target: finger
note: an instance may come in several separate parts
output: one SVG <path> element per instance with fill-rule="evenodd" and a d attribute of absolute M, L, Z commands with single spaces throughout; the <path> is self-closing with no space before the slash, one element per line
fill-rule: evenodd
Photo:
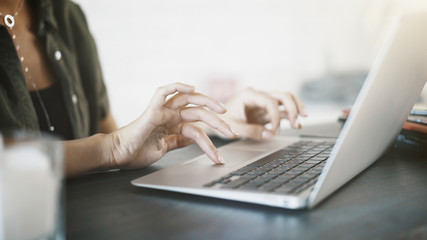
<path fill-rule="evenodd" d="M 251 99 L 251 104 L 265 109 L 270 117 L 270 122 L 272 126 L 272 129 L 274 132 L 278 130 L 280 126 L 280 122 L 281 118 L 280 117 L 279 106 L 278 101 L 274 98 L 262 92 L 254 91 L 252 91 L 248 97 Z"/>
<path fill-rule="evenodd" d="M 201 121 L 205 123 L 211 127 L 217 130 L 226 136 L 230 138 L 234 138 L 237 137 L 238 133 L 227 124 L 224 120 L 220 119 L 217 115 L 210 111 L 206 109 L 199 107 L 187 107 L 189 108 L 185 108 L 180 111 L 181 120 L 184 122 L 190 122 Z"/>
<path fill-rule="evenodd" d="M 291 97 L 295 104 L 296 105 L 298 114 L 305 117 L 307 116 L 307 113 L 305 105 L 303 101 L 292 93 L 272 93 L 272 96 L 276 98 L 278 100 L 283 104 L 284 101 L 282 97 L 287 95 Z"/>
<path fill-rule="evenodd" d="M 214 163 L 219 164 L 224 164 L 224 161 L 222 157 L 220 157 L 216 148 L 203 130 L 191 124 L 185 123 L 182 126 L 182 134 L 183 136 L 194 140 L 199 146 Z"/>
<path fill-rule="evenodd" d="M 288 117 L 288 119 L 290 123 L 293 128 L 298 128 L 298 124 L 299 125 L 296 121 L 297 120 L 298 112 L 296 104 L 293 98 L 290 93 L 286 93 L 279 96 L 278 95 L 279 99 L 285 107 Z"/>
<path fill-rule="evenodd" d="M 240 133 L 240 137 L 244 137 L 256 140 L 269 140 L 273 138 L 275 134 L 273 131 L 261 125 L 257 124 L 250 124 L 242 122 L 235 122 L 237 123 L 233 124 L 233 128 L 237 129 Z"/>
<path fill-rule="evenodd" d="M 186 106 L 189 104 L 192 104 L 200 106 L 204 106 L 218 113 L 224 113 L 226 112 L 226 108 L 220 103 L 216 101 L 209 97 L 199 93 L 192 92 L 187 94 L 179 93 L 174 96 L 167 101 L 165 105 L 165 106 L 175 110 Z"/>
<path fill-rule="evenodd" d="M 161 106 L 165 103 L 166 99 L 168 96 L 177 92 L 188 93 L 194 92 L 194 86 L 187 85 L 187 84 L 180 83 L 176 82 L 178 83 L 173 83 L 165 86 L 159 87 L 156 91 L 151 101 L 150 105 L 157 106 Z"/>
<path fill-rule="evenodd" d="M 292 94 L 291 95 L 295 102 L 298 110 L 298 113 L 302 116 L 306 117 L 307 115 L 306 109 L 305 105 L 301 99 Z"/>
<path fill-rule="evenodd" d="M 177 148 L 181 148 L 192 144 L 195 142 L 193 139 L 185 137 L 184 136 L 180 134 L 175 134 L 177 135 L 171 135 L 165 138 L 165 142 L 167 145 L 167 151 L 170 151 Z"/>
<path fill-rule="evenodd" d="M 282 111 L 280 111 L 281 115 L 281 118 L 284 119 L 289 119 L 288 114 L 286 110 Z M 298 120 L 297 123 L 295 124 L 297 124 L 296 128 L 302 128 L 301 122 L 300 124 Z"/>

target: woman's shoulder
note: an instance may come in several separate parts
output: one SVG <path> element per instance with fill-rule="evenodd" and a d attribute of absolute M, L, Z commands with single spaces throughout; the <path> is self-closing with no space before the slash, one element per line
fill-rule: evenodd
<path fill-rule="evenodd" d="M 41 4 L 43 18 L 49 23 L 50 23 L 59 35 L 58 35 L 62 40 L 65 44 L 74 49 L 83 44 L 88 43 L 89 45 L 93 45 L 91 35 L 86 17 L 82 9 L 78 4 L 73 1 L 69 0 L 40 0 L 42 5 Z"/>
<path fill-rule="evenodd" d="M 52 8 L 53 14 L 56 20 L 59 25 L 66 23 L 68 24 L 71 23 L 83 24 L 83 25 L 87 26 L 86 16 L 85 15 L 79 4 L 71 0 L 41 0 L 42 4 L 42 8 L 43 8 L 51 6 Z"/>

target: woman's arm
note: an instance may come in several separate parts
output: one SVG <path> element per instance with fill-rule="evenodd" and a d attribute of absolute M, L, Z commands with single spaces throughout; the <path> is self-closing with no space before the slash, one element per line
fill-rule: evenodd
<path fill-rule="evenodd" d="M 113 168 L 105 160 L 109 158 L 110 149 L 109 148 L 109 138 L 108 134 L 96 134 L 89 137 L 76 140 L 67 141 L 64 143 L 65 153 L 65 175 L 68 177 L 76 176 L 85 172 L 96 170 L 105 170 Z"/>
<path fill-rule="evenodd" d="M 110 136 L 107 135 L 118 130 L 117 125 L 113 116 L 110 111 L 100 124 L 100 133 L 83 139 L 68 141 L 65 142 L 66 176 L 69 177 L 77 175 L 86 172 L 96 170 L 109 169 L 113 167 L 105 163 L 104 159 L 108 159 L 109 148 Z"/>

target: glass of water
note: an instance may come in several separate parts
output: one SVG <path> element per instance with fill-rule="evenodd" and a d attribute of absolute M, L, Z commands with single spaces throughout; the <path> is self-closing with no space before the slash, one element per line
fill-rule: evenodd
<path fill-rule="evenodd" d="M 18 132 L 14 133 L 3 134 L 0 139 L 0 239 L 64 239 L 63 221 L 64 219 L 63 210 L 63 181 L 64 152 L 62 143 L 59 139 L 39 134 Z"/>

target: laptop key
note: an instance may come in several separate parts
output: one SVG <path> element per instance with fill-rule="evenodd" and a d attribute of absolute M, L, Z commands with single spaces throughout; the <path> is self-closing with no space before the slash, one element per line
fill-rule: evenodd
<path fill-rule="evenodd" d="M 281 167 L 279 167 L 272 170 L 280 174 L 282 174 L 289 171 L 291 168 L 289 167 L 283 167 L 285 168 Z"/>
<path fill-rule="evenodd" d="M 287 164 L 293 164 L 297 165 L 305 161 L 307 159 L 299 159 L 295 158 L 293 159 L 288 161 Z"/>
<path fill-rule="evenodd" d="M 257 168 L 255 167 L 250 166 L 246 166 L 237 170 L 240 171 L 248 172 L 253 170 Z"/>
<path fill-rule="evenodd" d="M 303 172 L 287 171 L 289 172 L 283 173 L 289 176 L 293 176 L 294 177 L 299 175 Z"/>
<path fill-rule="evenodd" d="M 264 185 L 263 185 L 258 188 L 259 191 L 265 191 L 267 192 L 272 190 L 278 187 L 281 184 L 273 183 L 268 183 Z"/>
<path fill-rule="evenodd" d="M 299 165 L 298 164 L 298 168 L 307 170 L 312 168 L 312 167 L 316 165 L 314 164 L 308 164 L 304 163 Z"/>
<path fill-rule="evenodd" d="M 295 188 L 296 187 L 289 186 L 285 184 L 286 185 L 283 185 L 273 190 L 275 191 L 272 192 L 279 193 L 283 193 L 287 194 L 292 193 Z"/>
<path fill-rule="evenodd" d="M 311 167 L 311 171 L 315 172 L 319 172 L 320 174 L 321 170 L 322 172 L 323 166 L 316 165 L 316 167 L 315 165 L 312 169 Z"/>
<path fill-rule="evenodd" d="M 301 175 L 299 177 L 298 175 L 295 179 L 295 181 L 297 181 L 303 183 L 304 183 L 312 179 L 313 177 L 314 176 Z"/>
<path fill-rule="evenodd" d="M 291 180 L 286 184 L 288 185 L 298 187 L 305 183 L 306 182 L 308 181 L 304 180 L 303 180 L 295 178 Z"/>
<path fill-rule="evenodd" d="M 281 163 L 277 161 L 272 161 L 268 163 L 262 166 L 262 167 L 266 167 L 267 166 L 273 168 L 277 167 L 281 165 Z"/>
<path fill-rule="evenodd" d="M 299 165 L 302 166 L 306 167 L 311 168 L 318 164 L 317 162 L 313 162 L 315 163 L 307 161 Z"/>
<path fill-rule="evenodd" d="M 277 176 L 274 175 L 265 173 L 265 174 L 259 176 L 259 178 L 261 178 L 269 180 L 273 179 L 273 178 Z"/>
<path fill-rule="evenodd" d="M 260 167 L 261 168 L 258 168 L 250 172 L 249 173 L 257 175 L 261 175 L 270 170 L 268 168 L 264 168 Z"/>
<path fill-rule="evenodd" d="M 309 176 L 313 177 L 321 174 L 319 173 L 321 172 L 315 171 L 310 170 L 304 173 L 305 176 Z"/>
<path fill-rule="evenodd" d="M 310 182 L 306 183 L 300 186 L 295 189 L 294 188 L 294 193 L 299 193 L 305 190 L 314 185 L 314 182 Z"/>
<path fill-rule="evenodd" d="M 273 178 L 281 174 L 282 174 L 282 172 L 271 170 L 271 171 L 264 173 L 267 174 L 269 176 L 271 176 Z"/>
<path fill-rule="evenodd" d="M 249 179 L 244 178 L 241 178 L 237 179 L 228 183 L 223 185 L 221 188 L 236 188 L 245 183 L 249 181 Z"/>
<path fill-rule="evenodd" d="M 264 183 L 269 181 L 271 179 L 265 178 L 258 177 L 258 178 L 253 179 L 249 182 L 259 185 L 257 186 L 264 184 Z"/>
<path fill-rule="evenodd" d="M 329 156 L 330 155 L 326 156 L 320 156 L 318 155 L 309 159 L 311 160 L 320 162 L 327 159 Z"/>
<path fill-rule="evenodd" d="M 275 178 L 270 181 L 270 183 L 272 183 L 276 184 L 281 185 L 290 180 L 291 179 L 293 178 L 287 178 L 289 179 L 283 178 Z"/>
<path fill-rule="evenodd" d="M 279 152 L 274 153 L 262 158 L 261 159 L 251 163 L 246 166 L 253 166 L 258 167 L 263 165 L 267 163 L 272 161 L 273 160 L 277 159 L 282 156 L 283 153 L 281 151 L 277 151 Z"/>
<path fill-rule="evenodd" d="M 236 172 L 232 172 L 231 175 L 234 176 L 240 176 L 246 173 L 243 172 L 235 171 Z"/>
<path fill-rule="evenodd" d="M 286 174 L 284 174 L 279 176 L 275 179 L 280 179 L 281 181 L 286 182 L 294 178 L 295 178 L 295 176 Z"/>
<path fill-rule="evenodd" d="M 257 177 L 257 176 L 252 175 L 248 174 L 246 174 L 241 176 L 240 177 L 240 178 L 245 179 L 251 180 Z"/>
<path fill-rule="evenodd" d="M 291 167 L 291 168 L 296 166 L 301 163 L 295 162 L 288 162 L 290 161 L 286 162 L 280 165 L 279 167 Z"/>
<path fill-rule="evenodd" d="M 246 183 L 240 186 L 239 189 L 244 190 L 256 190 L 260 184 L 252 182 L 247 182 L 249 183 Z"/>
<path fill-rule="evenodd" d="M 289 173 L 296 175 L 298 175 L 305 171 L 306 170 L 303 170 L 294 168 L 290 170 L 289 169 Z"/>
<path fill-rule="evenodd" d="M 307 167 L 303 167 L 299 165 L 295 167 L 291 170 L 294 171 L 299 171 L 303 172 L 307 170 L 308 168 Z"/>

